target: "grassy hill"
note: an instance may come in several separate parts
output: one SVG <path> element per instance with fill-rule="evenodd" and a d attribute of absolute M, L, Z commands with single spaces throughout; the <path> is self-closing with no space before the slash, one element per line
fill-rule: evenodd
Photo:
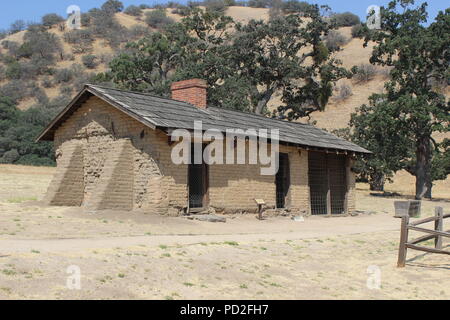
<path fill-rule="evenodd" d="M 50 27 L 46 31 L 54 36 L 54 41 L 59 45 L 44 71 L 37 71 L 27 64 L 35 62 L 20 51 L 29 31 L 21 31 L 8 36 L 0 41 L 0 94 L 14 92 L 14 103 L 19 110 L 26 110 L 39 104 L 50 104 L 54 114 L 87 82 L 96 74 L 107 71 L 108 65 L 112 58 L 123 50 L 127 42 L 139 39 L 147 33 L 154 31 L 145 21 L 146 14 L 155 9 L 143 9 L 136 15 L 119 12 L 114 15 L 114 24 L 106 25 L 103 31 L 92 32 L 92 25 L 81 27 L 86 33 L 84 43 L 69 40 L 68 34 L 72 31 L 62 28 L 63 22 Z M 383 92 L 384 83 L 388 78 L 387 70 L 374 66 L 370 79 L 341 80 L 336 87 L 335 95 L 331 100 L 325 112 L 314 113 L 310 120 L 315 122 L 318 127 L 330 130 L 347 127 L 351 114 L 358 107 L 367 102 L 370 94 Z M 372 48 L 370 44 L 364 49 L 362 39 L 351 37 L 351 27 L 345 27 L 337 30 L 345 40 L 340 51 L 334 54 L 349 69 L 356 65 L 368 65 Z M 244 23 L 254 19 L 269 20 L 269 9 L 233 6 L 226 8 L 225 14 L 232 17 L 236 21 Z M 414 193 L 414 177 L 402 171 L 395 179 L 396 189 L 408 193 Z M 166 15 L 175 21 L 180 21 L 182 17 L 175 8 L 167 8 Z M 450 190 L 450 178 L 442 182 L 437 182 L 437 187 Z M 279 104 L 280 96 L 276 95 L 268 105 L 273 106 Z M 12 61 L 7 57 L 17 55 L 17 61 Z M 445 136 L 437 136 L 438 141 Z M 448 86 L 445 93 L 449 94 Z"/>
<path fill-rule="evenodd" d="M 55 73 L 59 70 L 69 69 L 75 65 L 81 72 L 93 74 L 106 71 L 110 60 L 123 48 L 125 42 L 116 47 L 111 47 L 106 39 L 93 35 L 92 49 L 88 52 L 80 53 L 76 52 L 73 45 L 64 40 L 64 36 L 69 30 L 60 31 L 59 26 L 54 26 L 47 30 L 56 36 L 62 45 L 62 53 L 52 65 Z M 314 115 L 313 120 L 317 120 L 317 126 L 329 129 L 341 128 L 346 126 L 351 112 L 358 106 L 367 101 L 368 96 L 374 92 L 380 92 L 383 88 L 383 82 L 385 78 L 381 69 L 380 74 L 375 76 L 373 80 L 365 83 L 356 83 L 349 81 L 343 82 L 351 87 L 352 94 L 344 103 L 338 98 L 331 102 L 329 110 L 324 113 Z M 367 64 L 372 47 L 363 48 L 363 40 L 351 37 L 351 27 L 346 27 L 338 30 L 342 35 L 348 39 L 348 43 L 343 46 L 342 50 L 336 54 L 337 58 L 341 59 L 345 67 L 350 68 L 355 65 Z M 269 19 L 269 9 L 232 6 L 227 8 L 225 14 L 230 16 L 236 21 L 244 23 L 252 19 L 260 19 L 265 20 Z M 50 87 L 42 82 L 50 77 L 39 75 L 29 79 L 51 99 L 58 97 L 62 90 L 68 92 L 67 87 L 71 87 L 74 83 L 57 81 Z M 115 20 L 128 31 L 139 28 L 151 30 L 144 21 L 145 13 L 154 9 L 143 9 L 141 16 L 132 16 L 122 12 L 115 14 Z M 31 94 L 19 99 L 17 107 L 22 110 L 30 108 L 33 104 L 38 102 L 35 95 Z M 24 41 L 24 36 L 27 31 L 21 31 L 5 38 L 1 42 L 14 42 L 21 46 Z M 97 64 L 91 68 L 84 67 L 82 59 L 87 55 L 93 55 L 97 57 Z M 167 16 L 176 21 L 182 20 L 182 16 L 172 13 L 173 9 L 166 9 Z M 0 50 L 0 55 L 7 55 L 9 51 L 2 46 Z M 339 117 L 327 122 L 329 112 Z M 12 80 L 3 78 L 0 82 L 1 87 Z M 126 39 L 131 40 L 139 39 L 142 34 Z M 0 61 L 0 67 L 7 68 L 5 61 Z M 277 103 L 276 98 L 271 104 L 273 105 Z M 73 95 L 75 89 L 70 91 Z"/>

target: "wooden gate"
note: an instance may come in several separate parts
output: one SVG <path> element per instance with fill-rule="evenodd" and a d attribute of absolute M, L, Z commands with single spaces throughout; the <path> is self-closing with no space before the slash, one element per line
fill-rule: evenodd
<path fill-rule="evenodd" d="M 347 179 L 346 174 L 346 160 L 345 156 L 315 152 L 309 152 L 309 177 L 310 195 L 311 213 L 314 215 L 331 215 L 346 214 Z"/>
<path fill-rule="evenodd" d="M 442 239 L 444 237 L 450 238 L 450 230 L 443 232 L 443 222 L 445 218 L 450 218 L 450 214 L 444 214 L 442 207 L 436 207 L 434 216 L 410 223 L 410 219 L 409 215 L 402 215 L 401 232 L 397 267 L 405 267 L 407 253 L 407 249 L 411 249 L 431 253 L 450 255 L 450 251 L 443 250 Z M 408 241 L 409 230 L 421 232 L 427 234 L 414 240 Z M 418 244 L 435 238 L 435 247 L 431 248 L 417 245 Z M 434 230 L 423 228 L 417 226 L 427 223 L 435 221 Z"/>

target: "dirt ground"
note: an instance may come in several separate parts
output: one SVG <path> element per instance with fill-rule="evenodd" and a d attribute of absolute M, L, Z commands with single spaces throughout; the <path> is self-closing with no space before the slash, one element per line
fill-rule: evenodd
<path fill-rule="evenodd" d="M 258 221 L 253 215 L 229 216 L 226 223 L 213 223 L 193 221 L 182 218 L 167 218 L 139 213 L 115 212 L 87 213 L 78 208 L 46 207 L 39 204 L 55 169 L 49 168 L 0 166 L 0 299 L 450 299 L 450 257 L 409 251 L 407 267 L 403 269 L 396 268 L 400 220 L 393 218 L 393 201 L 407 198 L 409 194 L 392 197 L 370 194 L 365 185 L 358 185 L 357 200 L 358 216 L 338 218 L 311 217 L 302 222 L 296 222 L 284 216 Z M 446 212 L 450 212 L 450 199 L 423 201 L 423 216 L 433 215 L 435 206 L 442 206 Z M 80 270 L 81 290 L 67 288 L 67 283 L 73 276 L 71 270 Z M 450 190 L 438 186 L 439 195 L 450 194 Z M 450 248 L 450 241 L 444 241 L 445 248 Z M 450 222 L 446 222 L 445 228 L 450 230 Z"/>

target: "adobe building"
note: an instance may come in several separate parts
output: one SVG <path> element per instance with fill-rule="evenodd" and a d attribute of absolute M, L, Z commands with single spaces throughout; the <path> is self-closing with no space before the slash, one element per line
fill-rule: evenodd
<path fill-rule="evenodd" d="M 217 212 L 257 212 L 256 199 L 263 199 L 269 209 L 284 209 L 305 214 L 337 215 L 351 213 L 355 207 L 355 175 L 352 171 L 352 162 L 355 155 L 369 153 L 367 150 L 310 125 L 273 119 L 253 114 L 217 108 L 207 105 L 207 87 L 203 80 L 193 79 L 172 84 L 172 100 L 141 93 L 131 92 L 91 85 L 87 85 L 49 125 L 39 137 L 37 141 L 54 141 L 57 163 L 57 171 L 49 187 L 45 200 L 48 204 L 56 206 L 82 206 L 89 210 L 115 209 L 120 210 L 136 210 L 173 216 L 213 209 Z M 177 129 L 194 130 L 194 121 L 201 121 L 205 130 L 211 128 L 224 132 L 228 129 L 279 129 L 279 169 L 277 175 L 262 175 L 260 164 L 174 164 L 170 156 L 177 143 L 172 142 L 171 135 Z M 193 141 L 197 143 L 207 144 L 211 141 Z"/>

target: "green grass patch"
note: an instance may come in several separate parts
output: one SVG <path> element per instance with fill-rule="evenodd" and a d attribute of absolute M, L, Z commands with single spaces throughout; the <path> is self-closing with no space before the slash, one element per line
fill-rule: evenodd
<path fill-rule="evenodd" d="M 3 268 L 2 273 L 8 276 L 13 276 L 17 274 L 16 271 L 8 269 L 4 269 Z"/>
<path fill-rule="evenodd" d="M 37 201 L 37 198 L 35 197 L 15 197 L 17 198 L 13 198 L 6 200 L 10 203 L 20 203 L 28 201 Z"/>
<path fill-rule="evenodd" d="M 239 246 L 239 243 L 234 241 L 225 241 L 224 244 L 232 246 Z"/>

